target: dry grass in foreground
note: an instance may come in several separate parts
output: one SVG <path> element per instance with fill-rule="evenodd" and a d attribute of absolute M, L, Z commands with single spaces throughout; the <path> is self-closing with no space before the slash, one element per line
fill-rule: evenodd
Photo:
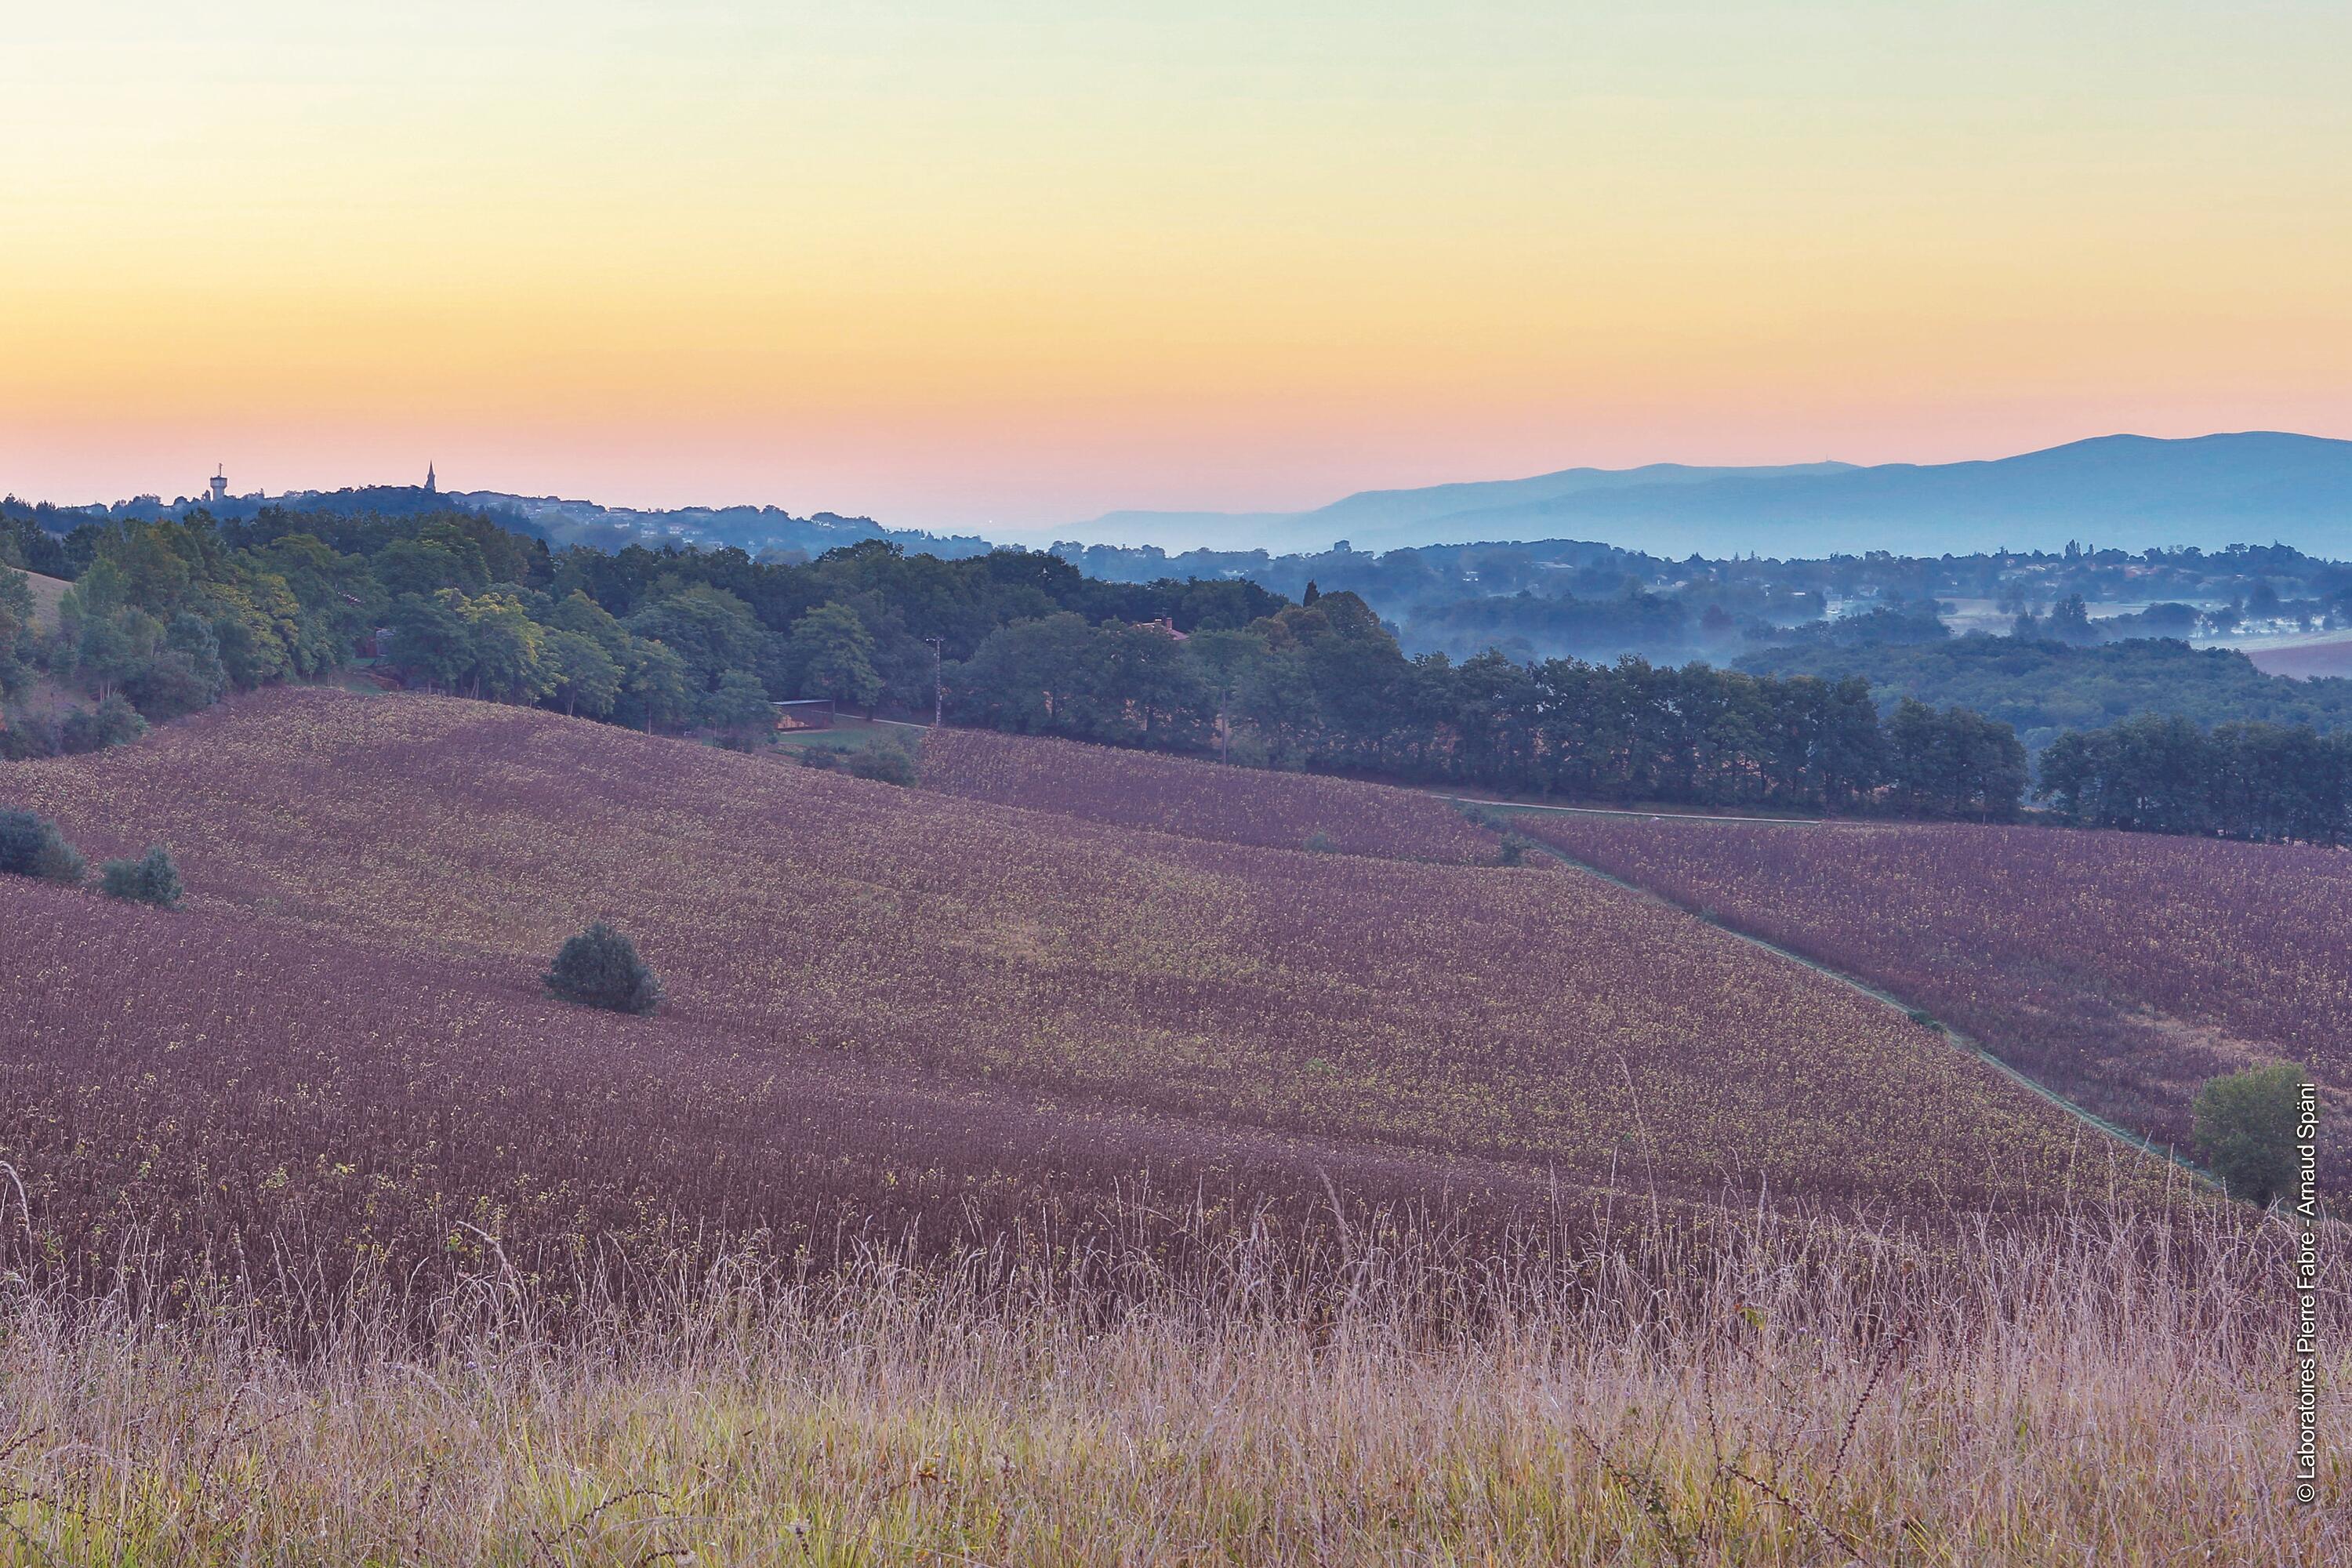
<path fill-rule="evenodd" d="M 1425 1237 L 1357 1247 L 1334 1277 L 1262 1229 L 1232 1237 L 1179 1278 L 1110 1255 L 1019 1266 L 988 1255 L 919 1270 L 881 1256 L 823 1279 L 725 1269 L 676 1282 L 660 1314 L 558 1343 L 534 1332 L 527 1289 L 492 1276 L 444 1298 L 430 1343 L 391 1341 L 365 1305 L 349 1309 L 323 1355 L 291 1361 L 228 1326 L 129 1321 L 110 1307 L 22 1296 L 0 1311 L 0 1558 L 10 1562 L 598 1564 L 1305 1563 L 2057 1564 L 2317 1563 L 2346 1525 L 2340 1462 L 2312 1509 L 2290 1501 L 2285 1231 L 2195 1205 L 2168 1219 L 2080 1211 L 2020 1226 L 1992 1222 L 1922 1240 L 1800 1221 L 1755 1218 L 1707 1236 L 1664 1225 L 1563 1258 L 1536 1245 L 1477 1255 Z M 2340 1321 L 2347 1250 L 2331 1236 L 2326 1300 Z M 2347 1401 L 2331 1391 L 2322 1420 L 2342 1431 Z"/>

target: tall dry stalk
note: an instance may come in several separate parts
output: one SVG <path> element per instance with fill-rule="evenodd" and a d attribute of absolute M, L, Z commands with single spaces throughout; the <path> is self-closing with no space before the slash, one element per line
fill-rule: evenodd
<path fill-rule="evenodd" d="M 869 1247 L 831 1272 L 739 1255 L 551 1307 L 567 1283 L 529 1278 L 502 1258 L 413 1311 L 387 1292 L 349 1294 L 296 1339 L 216 1291 L 203 1311 L 158 1312 L 152 1290 L 94 1300 L 19 1290 L 0 1319 L 0 1561 L 187 1563 L 974 1563 L 1304 1562 L 2079 1563 L 2148 1561 L 2315 1562 L 2342 1509 L 2343 1477 L 2331 1472 L 2320 1510 L 2296 1510 L 2286 1486 L 2286 1254 L 2283 1230 L 2191 1200 L 2169 1214 L 2089 1207 L 2036 1221 L 1962 1218 L 1915 1232 L 1766 1215 L 1537 1234 L 1476 1248 L 1436 1226 L 1349 1226 L 1346 1242 L 1304 1240 L 1260 1215 L 1221 1223 L 1181 1258 L 1099 1242 L 1072 1252 L 981 1247 L 918 1267 L 915 1249 Z M 2342 1344 L 2346 1236 L 2328 1236 L 2329 1342 Z"/>

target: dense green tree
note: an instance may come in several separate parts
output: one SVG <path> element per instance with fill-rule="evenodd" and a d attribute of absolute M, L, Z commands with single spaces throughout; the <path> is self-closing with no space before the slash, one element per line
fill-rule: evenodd
<path fill-rule="evenodd" d="M 2232 1195 L 2263 1205 L 2295 1190 L 2297 1163 L 2296 1129 L 2301 1088 L 2308 1079 L 2302 1067 L 2278 1063 L 2211 1079 L 2200 1088 L 2193 1102 L 2193 1138 L 2207 1162 Z"/>
<path fill-rule="evenodd" d="M 412 593 L 399 597 L 391 607 L 384 654 L 386 660 L 429 687 L 454 689 L 475 668 L 472 623 L 442 596 L 427 596 Z"/>
<path fill-rule="evenodd" d="M 290 633 L 281 628 L 293 668 L 312 675 L 349 663 L 357 642 L 379 626 L 392 596 L 362 557 L 341 554 L 313 534 L 297 533 L 278 538 L 248 556 L 256 574 L 272 598 L 279 586 L 296 605 Z"/>
<path fill-rule="evenodd" d="M 22 572 L 0 566 L 0 698 L 14 697 L 31 683 L 33 678 L 29 661 L 37 656 L 33 599 L 27 576 Z"/>
<path fill-rule="evenodd" d="M 163 629 L 151 615 L 127 605 L 110 611 L 86 615 L 79 622 L 74 658 L 75 673 L 85 689 L 102 700 L 141 674 L 154 656 Z"/>
<path fill-rule="evenodd" d="M 205 708 L 217 700 L 227 686 L 227 675 L 220 656 L 218 637 L 211 623 L 190 610 L 178 611 L 164 631 L 163 642 L 144 666 L 129 676 L 125 690 L 142 716 L 158 722 Z"/>
<path fill-rule="evenodd" d="M 642 959 L 630 940 L 599 920 L 563 943 L 543 981 L 550 994 L 560 1000 L 641 1016 L 654 1013 L 663 999 L 663 990 L 652 968 Z"/>
<path fill-rule="evenodd" d="M 1182 644 L 1159 625 L 1108 626 L 1098 638 L 1099 657 L 1106 660 L 1103 680 L 1107 719 L 1114 730 L 1104 737 L 1150 745 L 1173 739 L 1191 740 L 1201 731 L 1210 694 L 1197 665 L 1186 657 Z"/>
<path fill-rule="evenodd" d="M 1244 760 L 1284 768 L 1303 767 L 1320 731 L 1314 688 L 1302 654 L 1295 646 L 1276 649 L 1260 639 L 1261 654 L 1241 666 L 1229 712 L 1248 727 L 1241 752 Z"/>
<path fill-rule="evenodd" d="M 616 704 L 615 715 L 649 731 L 679 723 L 689 713 L 694 696 L 686 663 L 677 654 L 660 642 L 632 637 L 628 647 L 622 700 Z"/>
<path fill-rule="evenodd" d="M 1735 667 L 1749 673 L 1867 679 L 1884 702 L 1906 695 L 1937 707 L 1962 707 L 2011 724 L 2036 753 L 2063 731 L 2095 729 L 2143 715 L 2182 718 L 2202 728 L 2231 721 L 2263 721 L 2334 731 L 2352 729 L 2352 679 L 2285 680 L 2263 674 L 2242 652 L 2144 635 L 2095 646 L 2075 646 L 2041 637 L 2022 642 L 2009 637 L 1966 636 L 1927 646 L 1771 647 L 1740 656 Z"/>
<path fill-rule="evenodd" d="M 2030 778 L 2026 755 L 2011 729 L 1965 710 L 1939 711 L 1906 698 L 1886 725 L 1890 780 L 1896 805 L 1913 815 L 1999 820 L 2012 817 Z"/>
<path fill-rule="evenodd" d="M 64 838 L 54 823 L 26 811 L 0 809 L 0 873 L 35 878 L 75 886 L 82 880 L 85 869 L 84 858 Z"/>
<path fill-rule="evenodd" d="M 1213 737 L 1221 758 L 1229 753 L 1232 732 L 1232 713 L 1234 698 L 1245 680 L 1269 656 L 1264 637 L 1244 628 L 1212 627 L 1192 634 L 1185 650 L 1198 674 L 1199 682 L 1214 702 L 1215 715 Z"/>
<path fill-rule="evenodd" d="M 619 620 L 583 591 L 574 589 L 557 604 L 548 621 L 551 627 L 587 637 L 595 643 L 616 666 L 625 664 L 631 635 Z"/>
<path fill-rule="evenodd" d="M 206 597 L 225 667 L 234 685 L 246 689 L 284 678 L 290 673 L 306 673 L 293 654 L 300 631 L 300 606 L 283 579 L 265 574 L 210 585 Z"/>
<path fill-rule="evenodd" d="M 740 735 L 772 728 L 776 711 L 771 703 L 763 685 L 757 677 L 745 670 L 722 671 L 718 687 L 700 700 L 698 717 L 700 722 L 715 730 Z"/>
<path fill-rule="evenodd" d="M 506 701 L 534 702 L 554 691 L 556 679 L 544 656 L 545 628 L 532 619 L 516 596 L 508 593 L 489 593 L 472 599 L 459 599 L 450 591 L 444 591 L 457 612 L 467 624 L 472 663 L 466 675 L 474 696 Z"/>
<path fill-rule="evenodd" d="M 147 732 L 147 723 L 121 692 L 108 696 L 90 710 L 69 709 L 58 729 L 61 749 L 69 753 L 84 753 L 131 742 Z"/>
<path fill-rule="evenodd" d="M 2352 839 L 2352 738 L 2263 723 L 2224 724 L 2204 732 L 2185 720 L 2146 715 L 2102 729 L 2061 735 L 2042 752 L 2038 785 L 2056 816 L 2074 825 L 2151 832 L 2208 834 L 2266 842 L 2343 843 Z"/>
<path fill-rule="evenodd" d="M 742 599 L 725 590 L 698 583 L 679 587 L 649 602 L 628 618 L 628 629 L 637 637 L 664 644 L 684 662 L 693 691 L 710 691 L 725 669 L 756 668 L 764 635 L 761 625 Z"/>
<path fill-rule="evenodd" d="M 885 682 L 874 668 L 875 639 L 856 612 L 839 602 L 818 605 L 794 623 L 784 650 L 784 667 L 793 673 L 794 695 L 809 698 L 828 698 L 844 704 L 868 708 L 881 693 Z"/>
<path fill-rule="evenodd" d="M 1103 734 L 1102 661 L 1097 657 L 1097 632 L 1077 614 L 1064 612 L 1007 625 L 989 634 L 971 658 L 950 672 L 949 683 L 956 714 L 995 728 L 1096 739 Z"/>
<path fill-rule="evenodd" d="M 35 605 L 28 578 L 23 571 L 0 565 L 0 652 L 13 649 L 19 637 L 30 629 L 34 623 Z"/>
<path fill-rule="evenodd" d="M 566 714 L 602 719 L 611 714 L 621 694 L 624 679 L 623 668 L 604 645 L 592 637 L 573 630 L 553 629 L 547 633 L 542 652 L 546 668 L 553 682 L 550 695 Z"/>
<path fill-rule="evenodd" d="M 163 909 L 176 908 L 184 895 L 181 879 L 166 850 L 162 846 L 151 846 L 144 855 L 135 859 L 106 860 L 101 868 L 101 890 L 109 897 L 150 904 Z"/>

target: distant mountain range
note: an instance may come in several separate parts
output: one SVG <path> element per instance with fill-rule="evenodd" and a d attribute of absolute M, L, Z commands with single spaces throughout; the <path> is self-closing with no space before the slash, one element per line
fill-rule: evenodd
<path fill-rule="evenodd" d="M 2171 440 L 2118 434 L 1995 460 L 1932 465 L 1822 463 L 1775 468 L 1708 468 L 1665 464 L 1621 470 L 1574 468 L 1528 479 L 1359 493 L 1316 510 L 1291 513 L 1114 512 L 1074 527 L 1073 537 L 1087 542 L 1298 552 L 1321 550 L 1344 538 L 1358 551 L 1435 543 L 1584 538 L 1663 556 L 1759 554 L 1787 559 L 1882 549 L 1912 554 L 2060 547 L 2068 540 L 2129 548 L 2282 542 L 2336 559 L 2352 555 L 2352 442 L 2269 431 Z"/>
<path fill-rule="evenodd" d="M 2284 543 L 2326 559 L 2352 559 L 2352 441 L 2272 431 L 2168 439 L 2116 434 L 2000 459 L 1933 465 L 1819 463 L 1746 468 L 1658 464 L 1625 469 L 1579 468 L 1524 479 L 1360 492 L 1311 511 L 1242 513 L 1121 510 L 1052 531 L 1073 544 L 1312 554 L 1344 540 L 1356 551 L 1477 542 L 1591 541 L 1661 557 L 1761 555 L 1790 560 L 1882 549 L 1904 555 L 2061 548 L 2068 541 L 2125 548 Z M 160 501 L 152 496 L 103 507 L 47 509 L 46 521 L 60 531 L 80 517 L 164 517 L 205 505 L 226 521 L 288 503 L 327 510 L 404 512 L 452 504 L 501 518 L 559 544 L 656 542 L 814 553 L 869 539 L 947 557 L 985 552 L 992 542 L 971 535 L 944 536 L 827 512 L 799 518 L 770 505 L 640 510 L 494 491 L 430 492 L 417 486 Z"/>

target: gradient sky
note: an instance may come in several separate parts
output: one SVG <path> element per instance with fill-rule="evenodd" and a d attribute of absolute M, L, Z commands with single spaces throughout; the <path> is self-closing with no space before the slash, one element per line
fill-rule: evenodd
<path fill-rule="evenodd" d="M 1993 455 L 2124 428 L 2164 436 L 2263 426 L 2352 437 L 2352 5 L 2329 1 L 1844 0 L 1777 4 L 904 0 L 893 5 L 502 0 L 328 5 L 310 0 L 81 0 L 12 6 L 0 55 L 0 489 L 69 501 L 188 493 L 222 460 L 236 490 L 415 481 L 430 458 L 449 485 L 656 505 L 757 500 L 916 525 L 1046 529 L 1112 508 L 1311 507 L 1351 489 L 1644 461 L 1928 460 Z"/>

